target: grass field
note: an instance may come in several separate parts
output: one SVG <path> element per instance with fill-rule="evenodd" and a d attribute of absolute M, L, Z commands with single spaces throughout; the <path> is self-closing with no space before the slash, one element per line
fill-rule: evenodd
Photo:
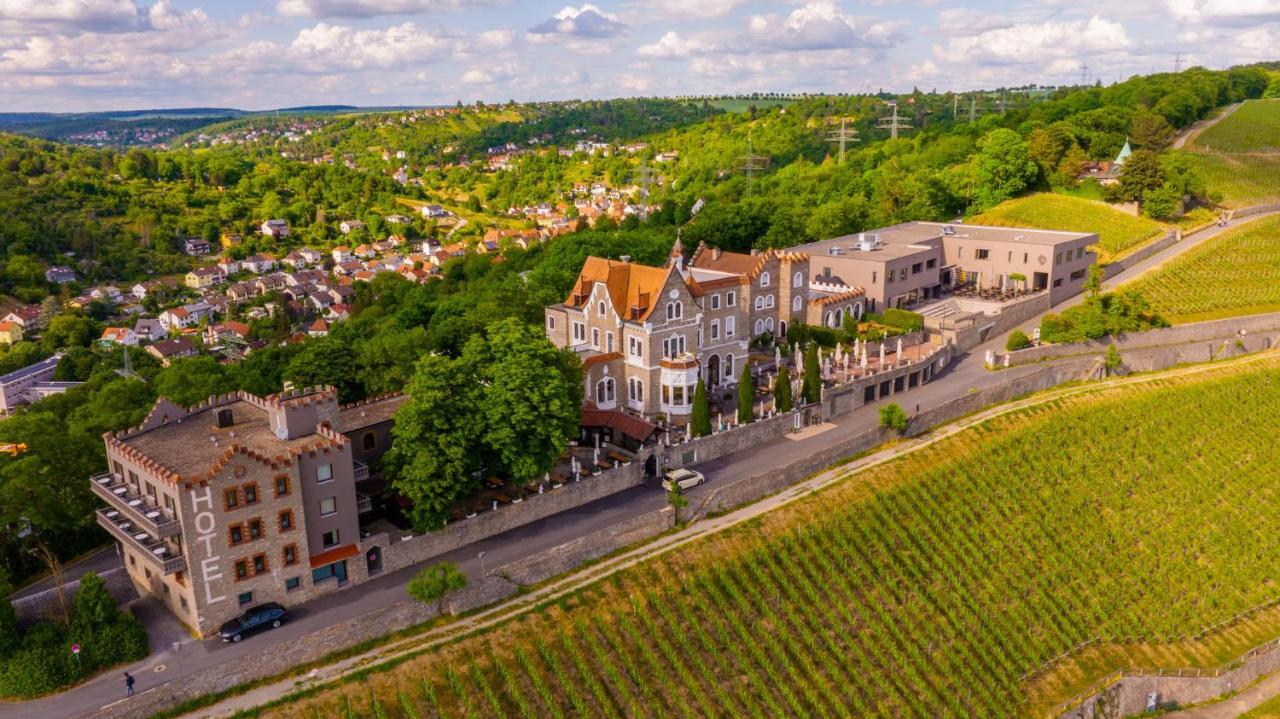
<path fill-rule="evenodd" d="M 1266 611 L 1202 641 L 1176 641 L 1280 597 L 1280 444 L 1272 439 L 1280 413 L 1280 359 L 1263 355 L 1207 373 L 1160 376 L 1067 397 L 998 417 L 891 462 L 868 469 L 802 500 L 629 569 L 492 630 L 479 633 L 260 715 L 281 719 L 332 717 L 870 717 L 1046 716 L 1063 700 L 1120 666 L 1200 666 L 1219 663 L 1280 632 L 1280 621 L 1263 622 Z M 1054 663 L 1069 649 L 1098 636 L 1100 650 Z"/>
<path fill-rule="evenodd" d="M 1147 218 L 1129 215 L 1111 208 L 1102 203 L 1053 193 L 1042 193 L 1007 201 L 967 220 L 972 224 L 1024 227 L 1097 233 L 1099 237 L 1098 253 L 1100 262 L 1105 264 L 1161 235 L 1164 229 L 1161 225 Z"/>
<path fill-rule="evenodd" d="M 1180 323 L 1280 310 L 1280 217 L 1272 215 L 1232 229 L 1190 250 L 1124 287 L 1140 293 L 1151 303 L 1152 309 L 1171 322 Z"/>
<path fill-rule="evenodd" d="M 1223 205 L 1234 207 L 1280 202 L 1280 100 L 1249 100 L 1232 114 L 1196 136 L 1185 148 L 1204 177 L 1210 190 L 1223 194 Z"/>
<path fill-rule="evenodd" d="M 1280 719 L 1280 696 L 1277 696 L 1256 707 L 1252 710 L 1241 715 L 1238 719 Z"/>

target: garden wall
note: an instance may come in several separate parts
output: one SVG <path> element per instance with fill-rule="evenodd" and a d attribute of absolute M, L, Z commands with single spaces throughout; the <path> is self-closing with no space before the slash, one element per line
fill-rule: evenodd
<path fill-rule="evenodd" d="M 531 585 L 559 574 L 573 570 L 582 564 L 636 543 L 653 538 L 674 527 L 675 513 L 669 506 L 658 510 L 625 520 L 549 549 L 533 557 L 504 566 L 495 572 L 520 585 Z"/>
<path fill-rule="evenodd" d="M 1130 268 L 1171 247 L 1181 241 L 1182 235 L 1180 230 L 1175 229 L 1135 251 L 1103 266 L 1103 279 L 1109 279 Z"/>
<path fill-rule="evenodd" d="M 1056 358 L 1081 355 L 1103 355 L 1112 343 L 1121 351 L 1138 348 L 1217 340 L 1238 335 L 1240 331 L 1245 332 L 1244 338 L 1248 339 L 1249 335 L 1280 332 L 1280 312 L 1269 313 L 1180 325 L 1175 327 L 1154 329 L 1139 333 L 1123 334 L 1113 340 L 1099 340 L 1061 344 L 1048 344 L 1007 353 L 1010 367 Z"/>
<path fill-rule="evenodd" d="M 933 354 L 923 360 L 893 368 L 880 373 L 857 379 L 824 390 L 822 400 L 822 415 L 824 420 L 851 412 L 868 403 L 865 397 L 868 387 L 874 387 L 874 401 L 919 387 L 930 381 L 950 363 L 955 351 L 953 345 L 943 345 Z M 911 387 L 910 376 L 917 374 L 915 387 Z M 925 368 L 929 370 L 928 379 L 925 378 Z"/>
<path fill-rule="evenodd" d="M 729 454 L 783 437 L 795 427 L 797 411 L 803 413 L 805 409 L 798 409 L 745 425 L 732 427 L 724 431 L 703 437 L 691 439 L 683 443 L 660 448 L 663 454 L 661 466 L 665 469 L 677 468 L 713 460 Z M 718 419 L 713 415 L 712 423 Z"/>
<path fill-rule="evenodd" d="M 1267 205 L 1260 205 L 1242 208 L 1230 211 L 1230 219 L 1234 219 L 1243 217 L 1272 212 L 1280 212 L 1280 204 L 1271 204 Z"/>
<path fill-rule="evenodd" d="M 383 554 L 384 573 L 420 563 L 458 548 L 642 484 L 645 480 L 643 455 L 633 462 L 578 481 L 571 481 L 558 488 L 549 488 L 542 494 L 529 496 L 522 501 L 499 506 L 496 510 L 483 512 L 474 517 L 454 522 L 440 530 L 406 539 L 380 534 L 362 540 L 361 545 L 366 552 L 370 546 L 384 547 Z"/>
<path fill-rule="evenodd" d="M 57 592 L 51 588 L 42 592 L 16 599 L 12 603 L 21 625 L 25 626 L 41 618 L 54 615 L 58 610 Z M 99 574 L 111 596 L 116 600 L 117 604 L 124 604 L 136 598 L 137 593 L 124 567 L 118 567 Z M 81 580 L 77 579 L 63 584 L 68 610 L 72 607 Z"/>

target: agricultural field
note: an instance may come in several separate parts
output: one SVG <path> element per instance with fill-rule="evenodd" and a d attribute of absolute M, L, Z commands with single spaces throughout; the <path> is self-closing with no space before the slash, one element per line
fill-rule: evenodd
<path fill-rule="evenodd" d="M 1148 300 L 1153 310 L 1172 323 L 1190 322 L 1280 310 L 1280 217 L 1270 216 L 1234 228 L 1176 257 L 1124 287 L 1138 292 Z"/>
<path fill-rule="evenodd" d="M 1042 193 L 1007 201 L 985 212 L 967 219 L 970 224 L 1021 227 L 1098 233 L 1099 239 L 1098 251 L 1100 264 L 1112 261 L 1161 235 L 1165 229 L 1159 223 L 1144 217 L 1136 217 L 1119 211 L 1099 202 L 1053 193 Z"/>
<path fill-rule="evenodd" d="M 998 717 L 1051 715 L 1061 703 L 1120 666 L 1213 666 L 1280 632 L 1280 619 L 1265 625 L 1255 613 L 1241 621 L 1256 629 L 1213 633 L 1200 642 L 1187 637 L 1280 598 L 1280 444 L 1272 440 L 1280 417 L 1280 359 L 1259 355 L 1204 371 L 1182 371 L 1085 391 L 997 417 L 893 461 L 860 471 L 814 495 L 621 572 L 500 626 L 438 647 L 382 671 L 365 670 L 353 681 L 257 714 L 275 719 L 334 717 L 774 717 L 793 716 Z M 1063 654 L 1091 639 L 1111 652 L 1086 654 L 1086 662 Z"/>
<path fill-rule="evenodd" d="M 1224 206 L 1235 207 L 1280 202 L 1280 100 L 1249 100 L 1230 115 L 1198 135 L 1184 148 L 1204 177 L 1211 191 L 1221 193 Z"/>

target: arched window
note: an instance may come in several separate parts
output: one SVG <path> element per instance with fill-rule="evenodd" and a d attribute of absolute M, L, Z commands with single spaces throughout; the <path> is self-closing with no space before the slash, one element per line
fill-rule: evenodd
<path fill-rule="evenodd" d="M 829 327 L 832 326 L 832 313 L 829 311 L 824 314 L 824 324 Z"/>
<path fill-rule="evenodd" d="M 803 286 L 803 273 L 798 271 L 793 275 L 793 287 L 798 288 Z"/>
<path fill-rule="evenodd" d="M 682 306 L 682 302 L 677 302 L 668 303 L 666 311 L 668 320 L 681 319 L 683 315 Z"/>
<path fill-rule="evenodd" d="M 628 382 L 628 398 L 633 401 L 642 402 L 644 398 L 643 395 L 643 381 L 637 378 L 630 378 Z"/>
<path fill-rule="evenodd" d="M 598 316 L 602 318 L 605 317 L 606 313 L 605 305 L 604 301 L 598 301 Z"/>
<path fill-rule="evenodd" d="M 367 451 L 375 449 L 377 445 L 377 439 L 375 433 L 372 431 L 366 431 L 362 437 L 362 444 L 363 450 Z"/>
<path fill-rule="evenodd" d="M 799 312 L 802 310 L 803 302 L 803 298 L 797 294 L 793 299 L 792 308 L 792 312 Z"/>
<path fill-rule="evenodd" d="M 754 327 L 754 334 L 759 335 L 763 333 L 764 329 L 764 324 L 762 320 L 756 320 Z"/>
<path fill-rule="evenodd" d="M 606 378 L 597 382 L 596 393 L 597 404 L 603 404 L 615 401 L 615 381 L 611 378 Z"/>
<path fill-rule="evenodd" d="M 755 300 L 755 310 L 762 310 L 764 307 L 764 298 L 761 296 L 757 296 Z"/>
<path fill-rule="evenodd" d="M 774 328 L 774 321 L 772 317 L 766 318 L 765 323 L 764 322 L 766 332 L 773 332 Z"/>
<path fill-rule="evenodd" d="M 765 307 L 772 309 L 775 305 L 775 299 L 773 295 L 768 295 L 765 299 Z"/>
<path fill-rule="evenodd" d="M 830 327 L 837 328 L 841 327 L 843 320 L 843 309 L 836 309 L 834 316 L 834 321 Z"/>
<path fill-rule="evenodd" d="M 861 320 L 864 315 L 864 305 L 860 302 L 854 304 L 855 311 L 855 315 L 856 319 Z"/>
<path fill-rule="evenodd" d="M 761 273 L 759 283 L 761 287 L 766 287 L 770 286 L 771 278 L 770 273 L 766 271 Z"/>

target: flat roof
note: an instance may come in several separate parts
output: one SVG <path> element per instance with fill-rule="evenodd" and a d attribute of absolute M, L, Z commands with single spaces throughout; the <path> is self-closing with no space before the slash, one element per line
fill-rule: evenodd
<path fill-rule="evenodd" d="M 204 472 L 234 444 L 242 446 L 269 457 L 286 456 L 289 449 L 314 444 L 318 438 L 311 432 L 290 440 L 280 440 L 271 428 L 268 412 L 246 401 L 238 399 L 225 405 L 209 407 L 182 418 L 146 431 L 118 438 L 121 443 L 132 447 L 179 475 L 190 476 Z M 232 409 L 233 426 L 219 429 L 216 424 L 217 410 Z"/>
<path fill-rule="evenodd" d="M 15 370 L 0 377 L 0 385 L 3 385 L 22 380 L 37 374 L 55 369 L 62 355 L 59 353 L 40 361 L 26 367 Z"/>
<path fill-rule="evenodd" d="M 393 419 L 396 412 L 408 399 L 407 394 L 398 394 L 390 396 L 378 398 L 355 404 L 340 407 L 338 417 L 339 431 L 348 432 L 360 429 Z"/>
<path fill-rule="evenodd" d="M 1097 240 L 1096 235 L 1091 233 L 936 222 L 913 221 L 887 227 L 869 230 L 789 248 L 793 251 L 808 253 L 812 258 L 835 257 L 881 262 L 910 256 L 940 246 L 939 241 L 945 237 L 977 241 L 1012 242 L 1042 246 L 1052 246 L 1078 239 Z M 880 244 L 874 249 L 866 253 L 857 248 L 862 234 L 876 236 Z M 835 246 L 842 249 L 841 255 L 830 255 L 829 250 Z M 944 234 L 944 228 L 950 226 L 955 232 L 950 235 Z"/>

